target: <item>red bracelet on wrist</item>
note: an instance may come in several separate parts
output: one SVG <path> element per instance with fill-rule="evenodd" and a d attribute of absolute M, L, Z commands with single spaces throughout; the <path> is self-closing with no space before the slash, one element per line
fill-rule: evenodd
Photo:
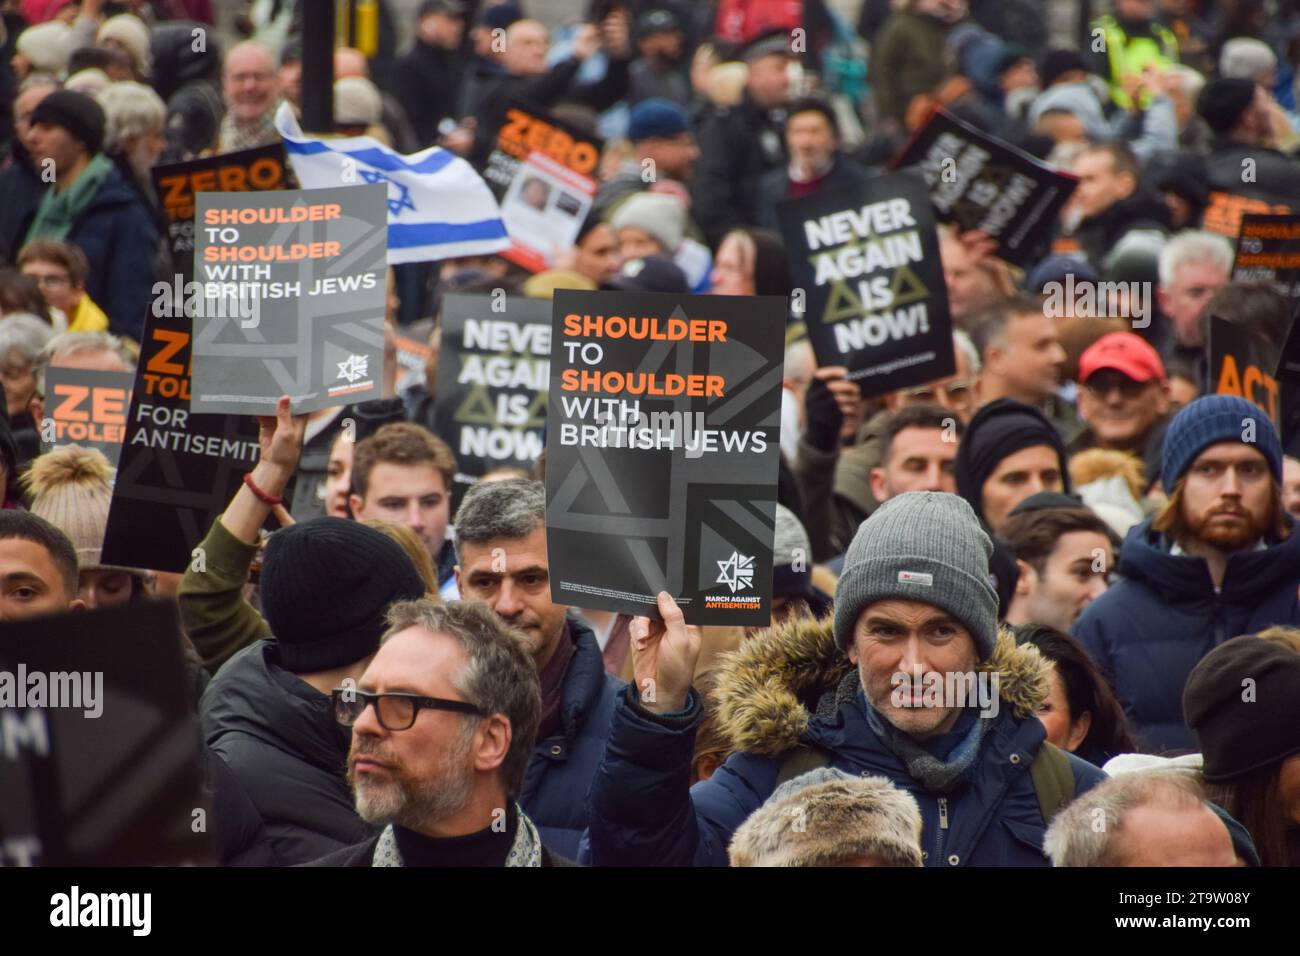
<path fill-rule="evenodd" d="M 277 505 L 282 505 L 284 500 L 282 496 L 274 496 L 267 493 L 258 487 L 253 480 L 251 471 L 243 476 L 243 482 L 249 489 L 260 501 L 269 506 L 273 507 Z"/>

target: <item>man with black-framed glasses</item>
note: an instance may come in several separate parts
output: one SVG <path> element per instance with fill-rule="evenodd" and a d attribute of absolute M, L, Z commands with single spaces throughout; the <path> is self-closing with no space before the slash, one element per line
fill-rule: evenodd
<path fill-rule="evenodd" d="M 332 691 L 333 717 L 353 734 L 347 767 L 358 815 L 383 830 L 370 839 L 312 862 L 319 866 L 555 866 L 569 863 L 544 847 L 538 829 L 517 804 L 543 707 L 537 673 L 523 639 L 481 601 L 443 604 L 425 599 L 398 603 L 389 610 L 389 626 L 379 650 L 356 684 L 346 684 Z"/>

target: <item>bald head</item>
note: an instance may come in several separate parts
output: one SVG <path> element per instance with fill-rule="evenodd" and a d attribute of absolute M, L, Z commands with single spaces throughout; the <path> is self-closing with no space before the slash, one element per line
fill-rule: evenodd
<path fill-rule="evenodd" d="M 348 47 L 339 47 L 334 52 L 334 72 L 336 80 L 349 77 L 369 78 L 368 62 L 364 53 L 357 49 Z"/>
<path fill-rule="evenodd" d="M 268 49 L 254 41 L 244 41 L 233 47 L 226 57 L 223 73 L 223 94 L 227 105 L 236 123 L 243 125 L 253 124 L 272 111 L 279 96 L 279 81 L 275 62 Z"/>
<path fill-rule="evenodd" d="M 516 22 L 507 29 L 505 36 L 505 49 L 502 56 L 502 63 L 509 74 L 522 76 L 539 75 L 546 71 L 546 56 L 549 44 L 548 32 L 542 24 L 535 20 L 524 19 Z"/>

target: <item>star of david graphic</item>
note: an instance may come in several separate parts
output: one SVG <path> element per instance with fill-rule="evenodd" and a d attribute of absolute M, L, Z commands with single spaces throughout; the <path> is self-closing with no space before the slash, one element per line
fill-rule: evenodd
<path fill-rule="evenodd" d="M 410 197 L 410 191 L 408 187 L 389 178 L 379 171 L 360 170 L 361 176 L 366 182 L 371 184 L 383 182 L 389 186 L 389 194 L 387 202 L 390 215 L 398 216 L 404 208 L 415 212 L 416 208 Z"/>

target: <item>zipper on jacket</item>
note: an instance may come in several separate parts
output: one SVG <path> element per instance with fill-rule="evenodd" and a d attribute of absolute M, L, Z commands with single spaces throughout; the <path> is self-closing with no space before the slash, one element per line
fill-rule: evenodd
<path fill-rule="evenodd" d="M 946 797 L 938 797 L 939 821 L 939 826 L 941 830 L 948 830 L 948 805 Z"/>

